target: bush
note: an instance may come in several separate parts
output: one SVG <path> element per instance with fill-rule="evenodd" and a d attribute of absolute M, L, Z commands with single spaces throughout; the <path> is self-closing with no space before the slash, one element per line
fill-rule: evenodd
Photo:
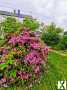
<path fill-rule="evenodd" d="M 42 41 L 43 39 L 45 43 L 48 43 L 46 44 L 50 46 L 57 45 L 58 44 L 60 40 L 59 35 L 58 35 L 55 33 L 51 33 L 47 32 L 49 33 L 43 33 L 42 36 Z"/>
<path fill-rule="evenodd" d="M 62 31 L 62 29 L 55 26 L 56 25 L 52 23 L 52 24 L 46 27 L 45 28 L 45 29 L 42 34 L 41 39 L 50 46 L 52 46 L 57 45 L 60 41 L 61 37 L 60 39 L 61 36 L 60 34 Z"/>
<path fill-rule="evenodd" d="M 67 35 L 65 34 L 64 34 L 61 40 L 58 45 L 58 48 L 62 50 L 66 50 L 67 48 Z"/>
<path fill-rule="evenodd" d="M 7 37 L 12 33 L 19 33 L 22 26 L 22 23 L 15 19 L 16 18 L 11 17 L 7 17 L 4 21 L 0 23 L 0 46 L 2 46 L 6 41 L 6 37 Z"/>
<path fill-rule="evenodd" d="M 39 25 L 38 21 L 34 19 L 29 17 L 25 17 L 23 21 L 23 27 L 29 28 L 30 30 L 35 31 L 39 26 Z"/>
<path fill-rule="evenodd" d="M 29 86 L 30 84 L 34 84 L 40 77 L 43 73 L 44 69 L 44 65 L 46 62 L 47 54 L 46 52 L 48 51 L 43 44 L 41 44 L 40 40 L 36 37 L 34 33 L 31 32 L 26 29 L 27 30 L 25 30 L 18 35 L 16 37 L 15 35 L 11 37 L 8 41 L 8 46 L 6 47 L 10 46 L 9 49 L 6 49 L 3 47 L 0 48 L 0 85 L 4 86 L 2 85 L 5 84 L 5 83 L 10 86 L 11 85 L 24 85 Z"/>
<path fill-rule="evenodd" d="M 21 24 L 19 21 L 12 17 L 8 17 L 1 23 L 2 29 L 3 29 L 5 33 L 12 33 L 18 31 L 19 31 L 22 26 L 22 22 Z"/>

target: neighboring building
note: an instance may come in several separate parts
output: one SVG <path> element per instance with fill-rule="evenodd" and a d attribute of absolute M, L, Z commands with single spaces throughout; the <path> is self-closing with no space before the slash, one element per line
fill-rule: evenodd
<path fill-rule="evenodd" d="M 15 9 L 14 12 L 12 12 L 4 11 L 0 10 L 0 21 L 4 21 L 2 20 L 4 19 L 8 16 L 13 16 L 18 19 L 21 20 L 26 16 L 32 17 L 28 15 L 21 14 L 19 8 L 17 14 Z"/>

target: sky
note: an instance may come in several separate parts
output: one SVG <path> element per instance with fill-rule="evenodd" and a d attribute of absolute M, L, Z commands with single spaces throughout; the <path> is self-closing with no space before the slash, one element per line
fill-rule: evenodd
<path fill-rule="evenodd" d="M 2 10 L 13 11 L 14 9 L 18 10 L 19 8 L 21 11 L 21 13 L 32 15 L 34 17 L 40 20 L 41 21 L 45 22 L 45 24 L 47 24 L 53 22 L 57 25 L 60 26 L 65 29 L 66 32 L 67 30 L 67 0 L 0 0 L 0 10 Z"/>

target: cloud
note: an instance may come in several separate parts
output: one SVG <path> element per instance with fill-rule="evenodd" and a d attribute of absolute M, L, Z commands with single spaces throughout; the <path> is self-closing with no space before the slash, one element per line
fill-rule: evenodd
<path fill-rule="evenodd" d="M 12 11 L 14 9 L 18 9 L 19 8 L 22 12 L 32 15 L 37 18 L 47 23 L 54 22 L 58 25 L 64 27 L 66 30 L 67 22 L 67 0 L 57 0 L 59 1 L 55 0 L 14 0 L 16 1 L 12 0 L 0 0 L 0 9 Z"/>

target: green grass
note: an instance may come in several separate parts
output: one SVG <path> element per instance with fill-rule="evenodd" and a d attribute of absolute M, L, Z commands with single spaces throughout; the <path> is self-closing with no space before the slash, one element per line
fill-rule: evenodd
<path fill-rule="evenodd" d="M 45 73 L 42 77 L 42 80 L 40 84 L 39 85 L 35 85 L 32 89 L 20 88 L 22 87 L 15 89 L 17 88 L 12 88 L 14 87 L 10 88 L 6 88 L 8 89 L 2 88 L 0 90 L 58 90 L 57 87 L 58 80 L 67 80 L 67 56 L 62 56 L 53 52 L 50 52 L 48 56 L 48 60 L 47 69 Z"/>
<path fill-rule="evenodd" d="M 48 58 L 48 63 L 47 67 L 48 65 L 47 71 L 44 76 L 43 76 L 41 85 L 37 87 L 38 89 L 38 90 L 57 90 L 57 86 L 58 80 L 67 80 L 67 56 L 62 56 L 58 54 L 54 53 L 50 52 L 52 53 L 49 53 Z M 33 90 L 37 90 L 37 89 L 33 89 Z M 35 86 L 35 88 L 36 88 L 36 87 Z"/>

